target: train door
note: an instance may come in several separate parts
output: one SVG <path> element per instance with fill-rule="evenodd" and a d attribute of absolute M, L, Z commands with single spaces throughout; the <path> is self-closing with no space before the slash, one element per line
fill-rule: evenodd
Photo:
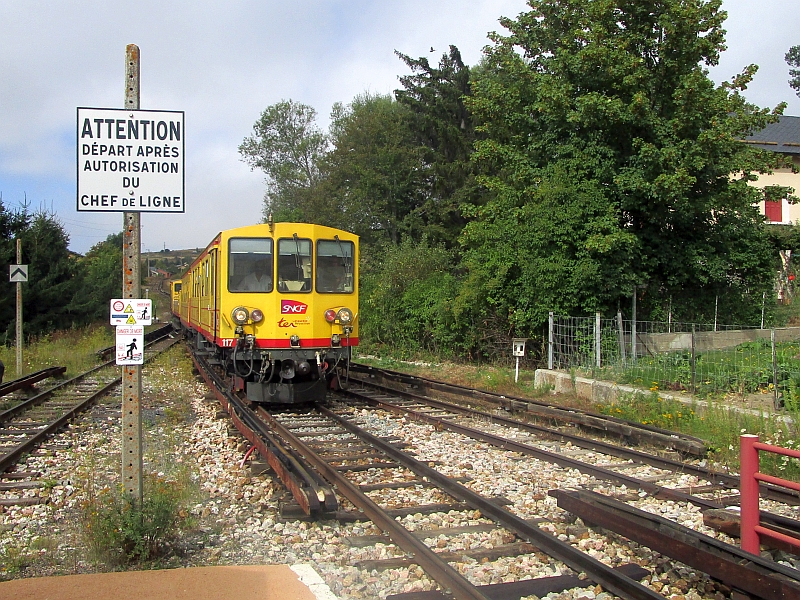
<path fill-rule="evenodd" d="M 200 321 L 203 330 L 211 334 L 214 330 L 214 299 L 211 287 L 212 283 L 211 256 L 209 253 L 202 261 L 200 267 L 201 291 L 200 289 L 201 301 Z"/>
<path fill-rule="evenodd" d="M 210 285 L 212 315 L 212 330 L 213 338 L 216 339 L 219 337 L 219 286 L 218 284 L 220 275 L 219 268 L 218 254 L 216 248 L 210 252 L 210 268 L 211 278 Z"/>

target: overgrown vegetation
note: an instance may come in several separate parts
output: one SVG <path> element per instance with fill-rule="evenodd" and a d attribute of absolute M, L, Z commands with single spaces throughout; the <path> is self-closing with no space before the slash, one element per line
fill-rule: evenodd
<path fill-rule="evenodd" d="M 800 447 L 794 427 L 770 411 L 756 414 L 735 410 L 713 401 L 701 406 L 697 404 L 689 405 L 674 400 L 661 398 L 657 393 L 631 395 L 620 399 L 608 405 L 598 405 L 596 409 L 606 414 L 683 433 L 701 438 L 707 443 L 710 449 L 710 458 L 734 471 L 739 471 L 739 436 L 743 433 L 757 434 L 763 442 L 794 449 Z M 760 470 L 765 473 L 796 480 L 800 475 L 800 461 L 761 452 Z"/>
<path fill-rule="evenodd" d="M 96 324 L 86 327 L 78 327 L 56 331 L 29 338 L 23 350 L 23 375 L 52 366 L 66 366 L 68 376 L 82 372 L 101 363 L 100 357 L 96 354 L 98 350 L 114 345 L 113 330 L 107 325 Z M 0 358 L 6 366 L 5 380 L 15 378 L 16 358 L 16 348 L 0 344 Z"/>
<path fill-rule="evenodd" d="M 492 34 L 480 65 L 466 66 L 454 45 L 435 63 L 397 53 L 409 72 L 393 97 L 365 94 L 333 107 L 329 131 L 317 127 L 315 109 L 289 100 L 267 107 L 239 149 L 244 161 L 267 175 L 264 212 L 279 220 L 317 222 L 347 228 L 363 237 L 361 341 L 376 350 L 389 341 L 393 350 L 495 359 L 507 355 L 512 337 L 540 337 L 549 311 L 576 316 L 625 310 L 636 292 L 640 320 L 666 320 L 667 311 L 680 321 L 756 324 L 760 322 L 762 299 L 767 298 L 767 323 L 772 322 L 773 285 L 784 237 L 769 234 L 757 209 L 760 199 L 793 198 L 790 188 L 776 187 L 761 190 L 750 185 L 756 174 L 784 164 L 779 154 L 759 150 L 740 141 L 778 119 L 784 105 L 765 110 L 747 102 L 743 94 L 758 68 L 752 64 L 730 81 L 717 86 L 707 75 L 725 47 L 721 1 L 670 0 L 653 5 L 619 0 L 564 2 L 529 0 L 527 13 L 499 20 L 506 32 Z"/>
<path fill-rule="evenodd" d="M 158 400 L 154 407 L 151 400 L 145 403 L 143 421 L 147 443 L 144 459 L 145 471 L 143 501 L 140 505 L 127 495 L 121 487 L 96 478 L 95 460 L 91 456 L 82 472 L 85 484 L 85 494 L 81 509 L 81 520 L 85 540 L 95 560 L 111 566 L 123 566 L 134 563 L 152 564 L 172 553 L 181 534 L 196 524 L 188 507 L 199 498 L 191 464 L 173 453 L 183 442 L 176 434 L 176 427 L 189 425 L 193 417 L 191 401 L 192 364 L 182 347 L 175 347 L 148 364 L 144 379 L 144 397 Z"/>
<path fill-rule="evenodd" d="M 155 560 L 168 553 L 181 531 L 192 526 L 194 522 L 187 509 L 187 502 L 191 496 L 187 491 L 191 489 L 187 473 L 178 473 L 176 477 L 168 479 L 162 475 L 150 473 L 144 480 L 144 497 L 141 504 L 119 489 L 89 487 L 86 498 L 81 507 L 81 520 L 87 545 L 95 560 L 114 566 L 124 566 L 135 562 L 140 563 Z"/>

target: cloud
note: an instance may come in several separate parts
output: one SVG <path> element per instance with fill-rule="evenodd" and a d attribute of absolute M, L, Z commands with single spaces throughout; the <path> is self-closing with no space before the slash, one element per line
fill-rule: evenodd
<path fill-rule="evenodd" d="M 398 77 L 407 71 L 393 51 L 438 59 L 451 43 L 459 47 L 466 63 L 477 64 L 490 30 L 503 31 L 497 20 L 502 16 L 514 17 L 528 7 L 523 0 L 395 0 L 391 2 L 330 0 L 202 2 L 142 0 L 136 4 L 99 0 L 0 2 L 0 191 L 7 206 L 21 200 L 25 191 L 35 207 L 40 200 L 53 205 L 72 236 L 72 248 L 81 252 L 121 228 L 122 215 L 75 212 L 75 135 L 77 106 L 118 108 L 123 103 L 125 46 L 135 42 L 141 49 L 141 108 L 186 111 L 186 213 L 181 215 L 143 215 L 143 247 L 203 247 L 220 229 L 253 223 L 260 219 L 264 188 L 263 177 L 240 161 L 237 149 L 266 105 L 289 98 L 315 107 L 322 127 L 327 126 L 329 111 L 335 101 L 347 102 L 364 91 L 386 94 L 399 87 Z M 800 43 L 797 11 L 787 3 L 768 0 L 755 7 L 745 0 L 726 0 L 729 49 L 711 76 L 725 80 L 753 61 L 763 66 L 747 96 L 758 105 L 773 106 L 782 100 L 790 100 L 789 114 L 800 114 L 800 103 L 786 83 L 788 76 L 783 56 L 790 45 Z"/>

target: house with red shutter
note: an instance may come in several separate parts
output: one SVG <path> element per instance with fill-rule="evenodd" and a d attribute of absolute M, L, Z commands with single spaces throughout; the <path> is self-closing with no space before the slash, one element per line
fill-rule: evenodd
<path fill-rule="evenodd" d="M 790 116 L 781 116 L 779 121 L 744 139 L 745 143 L 764 150 L 780 153 L 791 159 L 796 169 L 800 169 L 800 117 Z M 760 206 L 762 214 L 766 215 L 767 221 L 772 223 L 797 224 L 800 220 L 800 204 L 790 204 L 785 198 L 773 201 L 761 201 Z M 768 175 L 759 175 L 757 180 L 751 184 L 761 188 L 775 185 L 791 187 L 795 189 L 794 196 L 800 196 L 800 173 L 795 173 L 789 168 L 781 168 Z"/>

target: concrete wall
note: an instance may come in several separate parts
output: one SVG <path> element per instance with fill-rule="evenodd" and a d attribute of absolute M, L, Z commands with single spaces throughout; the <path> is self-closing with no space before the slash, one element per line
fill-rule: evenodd
<path fill-rule="evenodd" d="M 749 329 L 747 330 L 735 330 L 712 332 L 696 332 L 695 337 L 695 351 L 721 350 L 734 347 L 747 342 L 752 342 L 761 339 L 771 340 L 771 329 Z M 660 334 L 637 334 L 637 356 L 683 350 L 691 350 L 692 344 L 692 333 L 664 333 Z M 787 342 L 800 340 L 800 327 L 775 328 L 775 338 L 777 343 Z M 630 349 L 629 335 L 626 343 Z"/>

